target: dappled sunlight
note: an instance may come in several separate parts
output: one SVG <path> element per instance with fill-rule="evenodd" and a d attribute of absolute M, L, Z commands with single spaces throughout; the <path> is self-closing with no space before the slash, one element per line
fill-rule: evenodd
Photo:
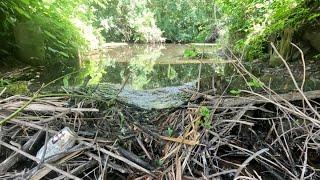
<path fill-rule="evenodd" d="M 100 41 L 98 37 L 97 38 L 97 33 L 95 29 L 92 25 L 87 24 L 79 19 L 75 18 L 74 18 L 71 20 L 76 27 L 79 28 L 80 31 L 83 38 L 87 41 L 89 49 L 98 49 L 100 46 Z"/>

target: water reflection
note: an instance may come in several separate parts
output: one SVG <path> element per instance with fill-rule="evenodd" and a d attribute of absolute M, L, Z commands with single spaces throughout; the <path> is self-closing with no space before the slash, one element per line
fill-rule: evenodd
<path fill-rule="evenodd" d="M 48 67 L 37 81 L 39 85 L 32 85 L 36 91 L 43 83 L 47 83 L 68 73 L 75 71 L 77 72 L 64 78 L 63 81 L 57 81 L 54 87 L 50 87 L 50 91 L 59 90 L 63 86 L 80 86 L 89 74 L 91 78 L 88 85 L 96 85 L 100 83 L 124 84 L 128 87 L 135 90 L 143 90 L 174 86 L 178 86 L 198 80 L 200 74 L 202 81 L 200 84 L 201 91 L 212 89 L 212 77 L 215 76 L 215 88 L 217 93 L 223 93 L 226 87 L 229 87 L 225 92 L 229 93 L 231 90 L 244 89 L 248 89 L 247 82 L 243 80 L 243 76 L 238 74 L 231 64 L 227 65 L 223 63 L 218 58 L 210 59 L 203 59 L 201 64 L 199 60 L 183 58 L 183 51 L 190 46 L 186 45 L 178 45 L 174 44 L 164 45 L 128 45 L 109 49 L 104 53 L 99 52 L 94 56 L 90 56 L 91 58 L 81 63 L 81 69 L 79 70 L 78 66 L 74 67 L 64 66 Z M 244 65 L 254 74 L 267 86 L 280 93 L 290 91 L 295 89 L 291 79 L 287 71 L 283 68 L 270 68 L 262 63 L 244 62 Z M 310 63 L 307 66 L 306 81 L 304 91 L 320 89 L 320 81 L 319 66 L 320 62 Z M 293 73 L 298 83 L 301 84 L 303 78 L 300 64 L 292 64 Z M 214 52 L 215 47 L 205 47 L 204 52 Z M 258 90 L 262 88 L 256 88 L 253 90 Z M 248 77 L 247 81 L 252 81 Z"/>
<path fill-rule="evenodd" d="M 106 54 L 102 57 L 86 61 L 84 65 L 86 74 L 90 74 L 91 77 L 90 84 L 96 84 L 100 82 L 106 82 L 116 84 L 123 84 L 126 80 L 126 85 L 136 90 L 151 89 L 170 86 L 177 86 L 197 80 L 201 70 L 201 74 L 207 76 L 211 76 L 213 72 L 212 66 L 213 60 L 207 60 L 203 62 L 210 65 L 201 66 L 201 62 L 199 60 L 183 58 L 183 51 L 189 46 L 185 45 L 129 45 L 108 50 Z M 210 51 L 212 47 L 207 47 L 206 51 Z M 224 66 L 221 63 L 220 66 Z"/>

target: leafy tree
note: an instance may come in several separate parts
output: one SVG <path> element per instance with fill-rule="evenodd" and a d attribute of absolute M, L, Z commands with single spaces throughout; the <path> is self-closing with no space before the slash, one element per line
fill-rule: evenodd
<path fill-rule="evenodd" d="M 228 30 L 228 44 L 231 45 L 234 50 L 239 53 L 245 53 L 247 59 L 253 59 L 264 56 L 262 55 L 268 52 L 265 50 L 269 41 L 272 41 L 278 44 L 278 48 L 286 50 L 288 44 L 294 33 L 287 34 L 288 31 L 296 32 L 304 25 L 312 22 L 320 15 L 310 9 L 312 8 L 307 0 L 275 0 L 271 1 L 257 0 L 216 0 L 216 4 L 219 8 L 222 15 L 221 21 L 224 23 Z M 286 43 L 277 42 L 278 38 L 279 40 L 287 39 Z M 291 37 L 284 37 L 289 36 Z"/>
<path fill-rule="evenodd" d="M 1 29 L 0 38 L 4 44 L 0 46 L 0 52 L 2 57 L 14 55 L 14 50 L 17 48 L 14 36 L 14 28 L 20 23 L 25 22 L 29 22 L 41 28 L 41 31 L 44 38 L 45 46 L 46 58 L 53 60 L 73 59 L 77 57 L 78 50 L 89 47 L 88 45 L 92 45 L 92 39 L 96 38 L 93 29 L 90 33 L 86 30 L 90 28 L 90 24 L 94 18 L 93 9 L 90 9 L 90 3 L 96 3 L 97 0 L 92 0 L 88 1 L 84 0 L 76 0 L 72 1 L 66 0 L 12 0 L 8 1 L 0 1 Z"/>

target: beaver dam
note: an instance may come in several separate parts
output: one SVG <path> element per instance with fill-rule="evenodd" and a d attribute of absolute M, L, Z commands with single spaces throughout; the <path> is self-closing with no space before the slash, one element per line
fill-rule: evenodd
<path fill-rule="evenodd" d="M 32 70 L 27 68 L 22 71 L 12 71 L 16 77 L 28 71 L 31 77 L 38 77 L 31 80 L 26 95 L 9 95 L 13 88 L 9 86 L 1 90 L 0 109 L 0 175 L 1 179 L 320 179 L 319 163 L 320 120 L 319 107 L 320 99 L 318 62 L 296 63 L 275 68 L 268 68 L 260 64 L 242 64 L 236 57 L 218 58 L 218 54 L 208 54 L 204 49 L 197 59 L 183 57 L 184 46 L 180 45 L 157 46 L 129 45 L 91 53 L 80 63 L 81 69 L 63 70 L 67 75 L 55 74 L 57 70 L 53 68 Z M 8 72 L 5 77 L 10 77 Z"/>

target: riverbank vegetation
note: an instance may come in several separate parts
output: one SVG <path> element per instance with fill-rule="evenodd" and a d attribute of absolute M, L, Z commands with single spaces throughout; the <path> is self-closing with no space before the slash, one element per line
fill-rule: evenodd
<path fill-rule="evenodd" d="M 302 37 L 311 31 L 314 31 L 318 25 L 319 15 L 319 11 L 316 9 L 320 6 L 317 1 L 293 0 L 258 1 L 254 0 L 242 1 L 220 1 L 216 1 L 222 16 L 223 24 L 227 27 L 228 31 L 227 40 L 233 51 L 244 54 L 245 59 L 253 59 L 260 58 L 267 54 L 273 59 L 275 55 L 270 46 L 270 42 L 274 43 L 279 50 L 281 55 L 288 59 L 291 59 L 295 51 L 290 43 L 297 43 L 302 46 L 304 41 Z"/>
<path fill-rule="evenodd" d="M 194 0 L 174 2 L 165 0 L 164 1 L 150 2 L 146 0 L 140 1 L 127 1 L 123 0 L 115 1 L 86 0 L 66 1 L 31 1 L 27 0 L 23 1 L 14 0 L 0 2 L 1 24 L 2 33 L 0 38 L 4 43 L 0 47 L 2 57 L 14 55 L 32 62 L 30 53 L 40 59 L 46 59 L 46 62 L 67 59 L 71 59 L 78 58 L 78 51 L 94 49 L 98 48 L 103 42 L 108 41 L 145 42 L 149 43 L 169 41 L 172 42 L 179 42 L 204 41 L 207 34 L 211 29 L 211 25 L 213 21 L 212 14 L 213 4 L 208 7 L 209 2 L 202 2 Z M 36 51 L 27 52 L 26 48 L 39 49 Z M 24 49 L 24 51 L 16 52 L 20 48 Z M 30 39 L 35 43 L 31 44 Z"/>
<path fill-rule="evenodd" d="M 147 42 L 151 43 L 158 42 L 202 42 L 214 35 L 214 42 L 219 36 L 221 40 L 219 42 L 231 48 L 234 52 L 245 55 L 245 59 L 253 59 L 265 57 L 273 58 L 274 54 L 268 43 L 273 42 L 283 56 L 290 58 L 295 52 L 289 42 L 293 41 L 300 44 L 304 41 L 313 44 L 308 36 L 315 31 L 319 15 L 317 2 L 301 0 L 271 1 L 261 2 L 257 0 L 239 1 L 232 1 L 228 2 L 222 1 L 199 0 L 177 1 L 169 1 L 165 0 L 157 1 L 130 1 L 120 0 L 116 1 L 82 0 L 77 0 L 70 3 L 66 1 L 14 1 L 1 2 L 2 26 L 1 40 L 5 43 L 0 46 L 2 55 L 12 55 L 13 51 L 27 41 L 19 38 L 19 31 L 26 32 L 30 25 L 34 27 L 29 30 L 29 35 L 33 35 L 30 31 L 39 35 L 36 39 L 38 44 L 42 44 L 44 48 L 46 59 L 60 59 L 77 58 L 78 50 L 98 48 L 100 44 L 106 41 Z M 37 28 L 41 28 L 41 33 L 37 33 Z M 40 49 L 38 54 L 42 56 Z"/>
<path fill-rule="evenodd" d="M 320 60 L 319 2 L 311 0 L 177 0 L 11 0 L 0 2 L 0 65 L 4 68 L 0 68 L 0 179 L 9 179 L 158 179 L 320 179 L 319 146 Z"/>

